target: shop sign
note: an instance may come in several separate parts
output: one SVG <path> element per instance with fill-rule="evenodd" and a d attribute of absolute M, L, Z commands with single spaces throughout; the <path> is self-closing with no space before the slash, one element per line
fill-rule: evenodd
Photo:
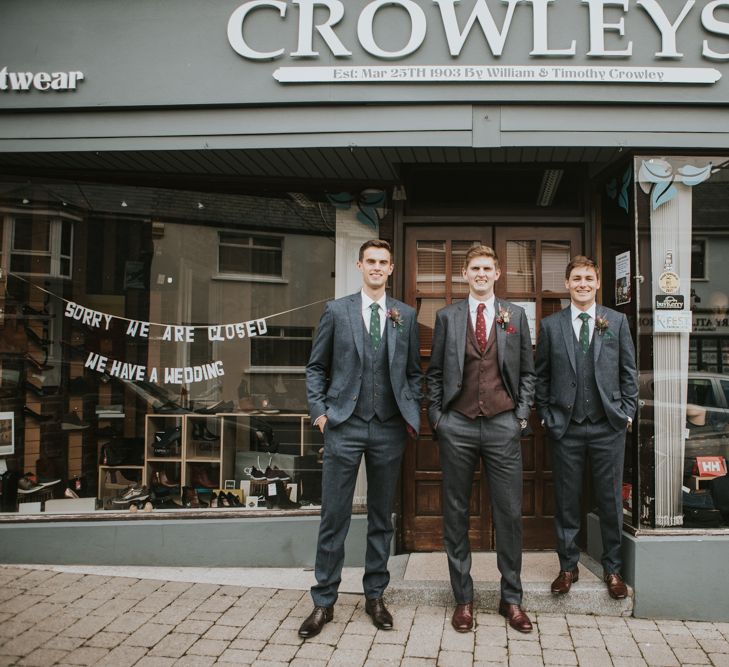
<path fill-rule="evenodd" d="M 690 333 L 692 330 L 692 314 L 690 311 L 670 312 L 655 311 L 654 316 L 654 333 Z"/>
<path fill-rule="evenodd" d="M 683 310 L 685 305 L 684 300 L 684 296 L 680 294 L 674 295 L 656 295 L 655 300 L 655 309 L 664 311 L 669 310 Z"/>
<path fill-rule="evenodd" d="M 695 0 L 687 0 L 678 9 L 666 0 L 636 0 L 634 7 L 629 7 L 629 0 L 560 0 L 562 7 L 572 1 L 576 10 L 586 4 L 589 35 L 578 47 L 578 40 L 569 36 L 558 44 L 550 42 L 550 20 L 555 23 L 555 0 L 477 0 L 467 8 L 456 9 L 461 0 L 433 0 L 439 11 L 439 17 L 429 19 L 422 5 L 414 0 L 374 0 L 361 7 L 347 2 L 347 12 L 360 12 L 356 18 L 356 45 L 379 60 L 399 61 L 417 52 L 433 32 L 445 36 L 450 57 L 458 58 L 469 40 L 484 38 L 492 59 L 501 57 L 510 39 L 532 46 L 524 55 L 530 58 L 551 58 L 630 59 L 633 54 L 633 40 L 623 41 L 622 48 L 608 48 L 607 41 L 626 37 L 626 25 L 639 10 L 648 17 L 660 48 L 653 53 L 656 59 L 682 60 L 685 50 L 698 47 L 702 58 L 711 61 L 728 61 L 729 53 L 721 40 L 729 36 L 729 22 L 721 20 L 720 14 L 729 7 L 728 0 L 714 0 L 698 7 Z M 280 83 L 455 82 L 523 81 L 527 82 L 646 83 L 713 84 L 721 78 L 721 73 L 710 67 L 554 66 L 519 66 L 440 64 L 413 66 L 324 66 L 280 67 L 273 75 Z M 340 0 L 249 0 L 235 9 L 228 20 L 227 35 L 230 46 L 242 57 L 254 61 L 270 61 L 288 56 L 293 59 L 352 58 L 354 43 L 351 36 L 337 26 L 345 17 L 345 3 Z M 260 34 L 255 27 L 259 9 L 277 13 L 283 21 L 297 21 L 296 42 L 291 44 L 271 43 L 267 47 L 250 45 L 247 35 Z M 409 28 L 395 47 L 384 48 L 382 36 L 377 34 L 378 16 L 384 8 L 394 8 L 405 15 Z M 679 43 L 679 29 L 687 20 L 699 23 L 705 36 L 700 45 Z M 510 29 L 516 16 L 517 24 L 525 13 L 531 20 L 531 40 Z M 496 20 L 490 8 L 498 6 L 503 19 Z M 323 54 L 315 47 L 315 37 L 327 47 Z M 622 11 L 624 15 L 616 20 L 613 13 Z M 294 4 L 298 12 L 289 11 Z"/>
<path fill-rule="evenodd" d="M 0 71 L 0 91 L 27 92 L 34 90 L 45 92 L 49 91 L 64 92 L 76 90 L 79 83 L 85 79 L 85 74 L 81 71 L 55 72 L 10 71 L 6 65 Z"/>

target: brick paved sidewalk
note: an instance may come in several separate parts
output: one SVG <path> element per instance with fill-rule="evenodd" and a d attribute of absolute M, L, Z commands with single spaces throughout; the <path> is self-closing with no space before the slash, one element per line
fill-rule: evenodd
<path fill-rule="evenodd" d="M 672 666 L 698 664 L 729 667 L 729 623 L 661 621 L 577 615 L 536 615 L 535 632 L 525 636 L 508 629 L 503 618 L 493 613 L 478 612 L 476 632 L 458 635 L 449 625 L 451 608 L 423 606 L 393 607 L 396 629 L 390 632 L 377 631 L 364 612 L 362 596 L 342 595 L 335 609 L 335 618 L 318 637 L 303 643 L 295 632 L 312 607 L 308 592 L 240 587 L 67 573 L 0 565 L 0 665 L 96 665 L 104 667 L 235 664 L 263 666 L 384 665 L 507 665 L 523 667 L 534 665 L 586 665 L 590 667 L 648 665 Z"/>

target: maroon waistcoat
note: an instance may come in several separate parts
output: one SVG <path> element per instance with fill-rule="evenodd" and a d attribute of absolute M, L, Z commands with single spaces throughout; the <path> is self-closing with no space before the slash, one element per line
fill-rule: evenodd
<path fill-rule="evenodd" d="M 515 406 L 505 387 L 499 370 L 498 355 L 496 341 L 496 323 L 493 322 L 485 350 L 481 353 L 469 315 L 469 322 L 467 328 L 464 366 L 461 391 L 451 404 L 452 408 L 470 419 L 474 419 L 478 416 L 492 417 L 508 410 L 513 410 Z"/>

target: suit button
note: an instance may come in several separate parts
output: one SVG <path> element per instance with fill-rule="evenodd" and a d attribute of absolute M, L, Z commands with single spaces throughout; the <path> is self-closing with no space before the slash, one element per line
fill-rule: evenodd
<path fill-rule="evenodd" d="M 356 395 L 352 397 L 352 400 L 356 401 L 357 399 L 357 395 Z"/>
<path fill-rule="evenodd" d="M 572 382 L 571 385 L 573 387 L 577 386 L 576 385 L 576 383 Z"/>
<path fill-rule="evenodd" d="M 571 403 L 570 405 L 567 406 L 568 409 L 571 409 L 572 407 Z"/>
<path fill-rule="evenodd" d="M 461 384 L 460 381 L 457 385 L 458 388 L 461 388 Z"/>

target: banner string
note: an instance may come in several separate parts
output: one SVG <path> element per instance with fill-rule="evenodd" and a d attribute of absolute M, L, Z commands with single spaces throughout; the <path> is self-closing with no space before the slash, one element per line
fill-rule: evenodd
<path fill-rule="evenodd" d="M 7 275 L 22 281 L 51 297 L 55 298 L 66 304 L 71 304 L 78 305 L 89 311 L 100 312 L 64 298 L 38 285 L 15 273 L 8 272 Z M 326 298 L 270 315 L 262 317 L 257 317 L 251 321 L 260 320 L 268 320 L 316 305 L 327 302 L 331 298 Z M 169 327 L 184 326 L 177 324 L 169 324 L 152 322 L 108 314 L 100 313 L 113 319 L 129 322 L 137 322 L 149 324 L 151 326 L 162 327 L 164 328 Z M 183 325 L 187 328 L 198 329 L 207 329 L 212 326 L 219 327 L 226 327 L 246 324 L 244 322 L 235 322 L 237 323 L 200 325 L 191 326 Z"/>

